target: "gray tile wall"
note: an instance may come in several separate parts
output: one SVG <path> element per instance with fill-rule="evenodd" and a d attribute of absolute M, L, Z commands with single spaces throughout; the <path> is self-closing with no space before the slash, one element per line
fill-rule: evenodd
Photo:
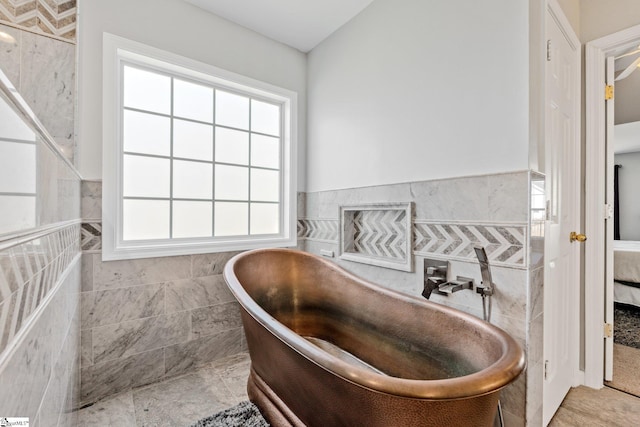
<path fill-rule="evenodd" d="M 0 67 L 19 92 L 70 161 L 74 161 L 75 141 L 74 119 L 75 81 L 75 44 L 54 39 L 28 31 L 0 24 L 0 30 L 10 35 L 15 39 L 15 43 L 3 43 L 0 52 Z M 4 20 L 0 12 L 0 21 Z"/>
<path fill-rule="evenodd" d="M 80 180 L 76 172 L 42 142 L 37 141 L 37 194 L 36 229 L 16 230 L 16 234 L 0 236 L 0 385 L 0 415 L 5 416 L 29 417 L 31 425 L 50 427 L 75 425 L 72 408 L 76 407 L 79 388 L 80 300 L 81 267 L 80 258 Z M 72 25 L 75 34 L 75 1 L 62 0 L 22 2 L 15 8 L 6 2 L 0 19 L 25 27 L 34 27 L 30 32 L 0 24 L 0 30 L 14 37 L 16 43 L 3 43 L 0 52 L 0 66 L 38 118 L 68 157 L 73 160 L 74 132 L 75 44 L 35 34 L 34 31 L 63 35 L 67 25 Z M 10 16 L 2 15 L 7 10 Z"/>
<path fill-rule="evenodd" d="M 79 202 L 80 180 L 56 155 L 39 142 L 38 176 L 42 183 L 39 187 L 39 221 L 48 228 L 21 231 L 11 237 L 0 238 L 0 385 L 0 413 L 12 416 L 28 417 L 36 425 L 49 426 L 70 425 L 70 410 L 77 402 L 77 377 L 79 343 L 80 241 Z"/>
<path fill-rule="evenodd" d="M 503 391 L 502 406 L 510 425 L 524 425 L 533 421 L 541 404 L 542 322 L 542 258 L 543 240 L 530 238 L 530 173 L 525 171 L 511 173 L 341 190 L 306 193 L 305 214 L 299 220 L 298 235 L 304 242 L 305 250 L 319 255 L 322 249 L 335 252 L 334 262 L 368 280 L 396 290 L 419 296 L 423 286 L 423 258 L 429 258 L 450 261 L 449 280 L 458 275 L 473 278 L 477 284 L 481 282 L 480 270 L 472 247 L 477 244 L 484 246 L 489 254 L 496 291 L 493 299 L 492 322 L 506 331 L 518 341 L 526 352 L 529 368 L 518 380 Z M 378 203 L 413 202 L 415 206 L 415 217 L 413 221 L 413 252 L 415 271 L 408 273 L 339 259 L 339 206 Z M 477 294 L 464 290 L 449 296 L 432 295 L 431 300 L 482 317 L 482 301 Z"/>
<path fill-rule="evenodd" d="M 238 305 L 223 280 L 222 271 L 225 264 L 235 253 L 220 253 L 102 262 L 100 249 L 101 211 L 101 183 L 97 181 L 84 181 L 82 185 L 81 211 L 83 216 L 82 243 L 81 346 L 81 399 L 84 404 L 127 389 L 185 373 L 214 360 L 246 350 Z"/>

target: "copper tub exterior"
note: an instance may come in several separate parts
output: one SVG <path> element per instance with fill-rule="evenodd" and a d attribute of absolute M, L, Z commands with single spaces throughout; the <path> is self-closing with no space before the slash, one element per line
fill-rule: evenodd
<path fill-rule="evenodd" d="M 503 331 L 466 313 L 372 284 L 315 255 L 287 249 L 265 249 L 242 253 L 230 260 L 224 271 L 225 280 L 242 307 L 241 313 L 252 364 L 248 385 L 249 396 L 273 426 L 381 426 L 492 426 L 494 421 L 500 390 L 517 378 L 524 368 L 524 354 L 519 345 Z"/>

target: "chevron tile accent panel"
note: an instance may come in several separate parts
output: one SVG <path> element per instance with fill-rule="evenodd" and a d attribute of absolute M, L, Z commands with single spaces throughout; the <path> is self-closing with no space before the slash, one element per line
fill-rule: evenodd
<path fill-rule="evenodd" d="M 414 220 L 414 254 L 427 256 L 432 255 L 446 256 L 453 259 L 466 260 L 475 260 L 474 245 L 484 246 L 491 262 L 496 265 L 523 268 L 527 267 L 527 224 L 521 224 L 506 225 L 502 224 L 470 224 L 433 222 Z"/>
<path fill-rule="evenodd" d="M 58 36 L 70 40 L 75 41 L 76 33 L 76 0 L 0 0 L 0 22 L 4 22 L 16 25 L 20 27 L 41 33 Z"/>
<path fill-rule="evenodd" d="M 338 243 L 339 235 L 339 222 L 335 219 L 298 219 L 297 228 L 297 238 L 302 239 L 313 240 L 334 243 Z"/>
<path fill-rule="evenodd" d="M 352 219 L 353 239 L 349 241 L 344 242 L 349 244 L 345 247 L 345 251 L 363 254 L 369 256 L 389 258 L 399 260 L 403 260 L 407 258 L 406 247 L 408 232 L 406 225 L 406 214 L 404 210 L 363 210 L 359 211 L 354 211 Z"/>
<path fill-rule="evenodd" d="M 21 242 L 0 252 L 0 354 L 8 346 L 29 317 L 40 305 L 54 288 L 63 274 L 80 251 L 80 223 L 62 227 L 42 236 Z"/>
<path fill-rule="evenodd" d="M 81 243 L 80 243 L 82 251 L 101 251 L 101 245 L 102 241 L 101 234 L 102 226 L 101 222 L 89 222 L 85 223 L 82 223 L 81 228 Z"/>

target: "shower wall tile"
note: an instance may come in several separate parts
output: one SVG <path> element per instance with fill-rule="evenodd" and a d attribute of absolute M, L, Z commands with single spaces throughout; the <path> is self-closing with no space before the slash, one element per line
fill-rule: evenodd
<path fill-rule="evenodd" d="M 164 377 L 164 349 L 154 350 L 82 368 L 81 373 L 80 404 L 92 403 L 101 398 L 135 387 L 152 383 Z"/>
<path fill-rule="evenodd" d="M 79 351 L 80 238 L 80 180 L 76 172 L 55 152 L 38 139 L 35 146 L 36 173 L 35 218 L 26 229 L 9 231 L 17 233 L 13 237 L 5 234 L 0 240 L 0 385 L 0 398 L 3 414 L 26 416 L 36 425 L 63 425 L 76 398 L 77 368 L 77 355 Z M 75 46 L 69 43 L 37 35 L 27 31 L 0 25 L 0 30 L 13 36 L 17 42 L 11 44 L 3 43 L 0 53 L 0 67 L 46 129 L 65 150 L 68 159 L 73 159 L 74 124 Z M 15 24 L 36 28 L 39 18 L 37 1 L 4 2 L 0 18 Z"/>
<path fill-rule="evenodd" d="M 92 330 L 88 329 L 89 330 L 82 330 L 80 337 L 80 363 L 82 367 L 93 365 L 93 353 L 92 334 Z"/>
<path fill-rule="evenodd" d="M 497 222 L 502 221 L 528 221 L 529 215 L 529 177 L 528 173 L 519 173 L 514 173 L 490 175 L 487 176 L 488 183 L 489 197 L 488 201 L 489 207 L 487 218 Z"/>
<path fill-rule="evenodd" d="M 217 275 L 172 281 L 165 284 L 165 305 L 167 313 L 189 310 L 235 301 L 235 298 L 228 288 L 222 275 Z"/>
<path fill-rule="evenodd" d="M 541 413 L 543 402 L 543 382 L 544 362 L 541 360 L 540 362 L 529 365 L 527 369 L 528 373 L 527 378 L 528 378 L 526 394 L 526 416 L 529 425 L 542 425 L 542 423 L 534 424 L 535 419 L 539 417 L 538 413 Z"/>
<path fill-rule="evenodd" d="M 244 333 L 242 328 L 238 328 L 221 332 L 215 335 L 211 335 L 165 348 L 166 364 L 166 376 L 173 376 L 183 374 L 218 359 L 245 351 L 242 345 L 242 341 L 244 337 Z"/>
<path fill-rule="evenodd" d="M 86 292 L 82 294 L 82 329 L 87 329 L 117 323 L 124 321 L 160 315 L 164 313 L 164 286 L 160 284 L 155 284 L 101 291 Z"/>
<path fill-rule="evenodd" d="M 92 338 L 94 363 L 117 359 L 187 341 L 189 337 L 190 326 L 189 321 L 189 314 L 185 312 L 177 313 L 123 322 L 117 324 L 98 327 L 94 328 Z"/>
<path fill-rule="evenodd" d="M 93 257 L 93 284 L 94 290 L 102 290 L 147 284 L 160 283 L 171 280 L 177 280 L 184 278 L 191 277 L 191 270 L 192 256 L 183 256 L 152 258 L 103 262 L 99 256 Z M 217 274 L 215 273 L 210 273 L 205 275 Z"/>
<path fill-rule="evenodd" d="M 519 417 L 509 412 L 503 410 L 503 412 L 504 426 L 515 427 L 525 427 L 525 420 L 523 417 Z M 542 421 L 538 424 L 530 424 L 537 426 L 542 425 Z"/>
<path fill-rule="evenodd" d="M 93 265 L 94 261 L 93 259 L 95 255 L 87 253 L 83 253 L 81 261 L 82 281 L 82 291 L 84 292 L 93 291 Z"/>
<path fill-rule="evenodd" d="M 203 277 L 222 274 L 225 264 L 234 256 L 240 252 L 220 252 L 218 253 L 202 254 L 192 255 L 191 260 L 191 277 Z"/>
<path fill-rule="evenodd" d="M 16 43 L 5 45 L 0 53 L 0 62 L 2 69 L 55 141 L 69 160 L 73 162 L 75 147 L 74 111 L 75 89 L 75 44 L 26 31 L 5 26 L 0 26 L 1 30 L 9 33 L 16 39 Z M 0 10 L 0 22 L 4 19 Z"/>
<path fill-rule="evenodd" d="M 540 267 L 529 271 L 529 318 L 533 319 L 543 314 L 544 294 L 544 267 Z"/>
<path fill-rule="evenodd" d="M 101 181 L 84 181 L 82 185 L 82 245 L 83 249 L 81 375 L 82 403 L 88 403 L 126 389 L 135 384 L 152 382 L 159 379 L 185 372 L 216 358 L 243 352 L 242 336 L 243 332 L 239 319 L 238 307 L 221 274 L 226 262 L 238 252 L 103 262 L 101 258 Z M 140 357 L 160 350 L 167 353 L 167 367 L 163 358 L 157 368 L 144 366 L 138 372 L 134 367 L 136 363 L 148 364 L 149 358 Z M 111 374 L 113 387 L 94 387 L 90 384 L 91 378 L 108 378 Z M 127 367 L 122 374 L 116 369 L 122 366 Z M 121 375 L 133 377 L 121 379 Z"/>
<path fill-rule="evenodd" d="M 544 318 L 543 314 L 541 314 L 530 321 L 528 325 L 527 355 L 527 363 L 531 365 L 543 362 L 544 324 Z"/>
<path fill-rule="evenodd" d="M 4 42 L 0 51 L 0 68 L 15 87 L 19 87 L 20 79 L 20 51 L 22 31 L 15 28 L 0 24 L 0 31 L 10 35 L 16 40 L 12 43 Z"/>
<path fill-rule="evenodd" d="M 208 307 L 200 308 L 191 311 L 191 334 L 192 338 L 197 338 L 215 334 L 232 329 L 237 329 L 242 327 L 242 322 L 240 316 L 240 305 L 236 302 L 229 302 Z"/>
<path fill-rule="evenodd" d="M 46 304 L 38 306 L 38 310 L 22 321 L 23 328 L 19 334 L 24 334 L 24 338 L 20 343 L 10 342 L 12 349 L 6 348 L 0 353 L 4 356 L 0 365 L 0 383 L 5 385 L 0 390 L 0 400 L 3 410 L 10 414 L 19 414 L 34 420 L 39 416 L 39 410 L 44 411 L 57 421 L 61 412 L 69 409 L 65 404 L 69 396 L 69 382 L 75 381 L 73 369 L 78 349 L 78 333 L 79 277 L 80 269 L 77 259 L 66 268 L 63 279 L 58 278 L 46 300 Z"/>
<path fill-rule="evenodd" d="M 81 213 L 81 217 L 86 220 L 98 220 L 102 218 L 102 181 L 86 181 L 82 181 Z"/>
<path fill-rule="evenodd" d="M 524 420 L 526 415 L 525 403 L 526 399 L 527 376 L 523 374 L 515 381 L 503 389 L 500 396 L 500 399 L 502 410 L 514 415 L 519 419 Z"/>

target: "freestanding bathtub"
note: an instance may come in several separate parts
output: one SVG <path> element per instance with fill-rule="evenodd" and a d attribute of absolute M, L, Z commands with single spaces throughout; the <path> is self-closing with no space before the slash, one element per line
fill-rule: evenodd
<path fill-rule="evenodd" d="M 251 360 L 248 395 L 272 426 L 380 426 L 492 426 L 495 416 L 500 390 L 518 377 L 524 367 L 524 355 L 519 345 L 503 331 L 479 319 L 456 310 L 384 288 L 358 278 L 320 257 L 299 251 L 278 249 L 248 251 L 232 258 L 225 267 L 224 278 L 242 307 L 241 313 Z"/>

